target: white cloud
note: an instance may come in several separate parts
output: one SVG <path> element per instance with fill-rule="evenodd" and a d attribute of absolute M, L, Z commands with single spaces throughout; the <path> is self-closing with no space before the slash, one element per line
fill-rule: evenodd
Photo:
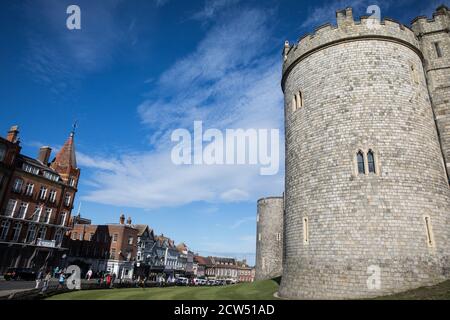
<path fill-rule="evenodd" d="M 220 196 L 220 198 L 228 202 L 237 202 L 244 201 L 249 199 L 249 194 L 245 191 L 237 189 L 233 189 L 223 192 Z"/>
<path fill-rule="evenodd" d="M 245 217 L 240 219 L 236 221 L 235 221 L 231 227 L 231 229 L 236 229 L 245 224 L 245 223 L 252 222 L 256 224 L 256 217 L 252 216 L 248 217 Z"/>
<path fill-rule="evenodd" d="M 283 128 L 283 101 L 280 87 L 281 59 L 275 43 L 271 42 L 270 33 L 271 13 L 253 9 L 242 10 L 222 13 L 194 51 L 175 63 L 154 82 L 150 97 L 139 106 L 138 111 L 143 123 L 150 128 L 153 152 L 119 157 L 81 156 L 80 164 L 98 170 L 91 179 L 101 186 L 85 195 L 84 200 L 130 207 L 155 208 L 166 206 L 178 206 L 197 201 L 205 201 L 213 203 L 245 201 L 254 201 L 258 197 L 281 193 L 283 189 L 283 171 L 275 176 L 259 176 L 259 166 L 216 166 L 175 166 L 171 161 L 170 153 L 173 146 L 169 138 L 172 131 L 177 128 L 192 129 L 194 120 L 203 120 L 204 129 L 215 128 L 223 130 L 227 128 Z M 283 154 L 283 145 L 279 153 Z"/>
<path fill-rule="evenodd" d="M 204 7 L 200 11 L 195 13 L 192 17 L 194 19 L 201 20 L 210 19 L 216 16 L 219 12 L 225 8 L 236 4 L 240 2 L 240 0 L 206 0 L 204 4 Z"/>

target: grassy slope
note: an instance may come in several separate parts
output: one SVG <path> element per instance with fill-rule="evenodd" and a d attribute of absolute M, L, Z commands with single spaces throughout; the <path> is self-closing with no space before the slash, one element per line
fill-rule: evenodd
<path fill-rule="evenodd" d="M 427 287 L 423 287 L 405 292 L 388 296 L 380 297 L 376 300 L 450 300 L 450 280 L 434 286 Z"/>
<path fill-rule="evenodd" d="M 266 281 L 260 281 L 249 284 L 240 284 L 223 287 L 182 287 L 160 288 L 150 288 L 144 289 L 140 288 L 132 289 L 122 289 L 79 291 L 53 296 L 49 300 L 235 300 L 270 300 L 275 299 L 273 295 L 278 290 L 278 284 L 271 279 Z"/>

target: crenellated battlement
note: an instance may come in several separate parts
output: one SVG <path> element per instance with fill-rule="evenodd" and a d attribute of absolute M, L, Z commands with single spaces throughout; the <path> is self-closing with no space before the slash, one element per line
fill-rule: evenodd
<path fill-rule="evenodd" d="M 289 71 L 293 66 L 307 56 L 320 49 L 346 41 L 355 41 L 369 38 L 378 39 L 383 39 L 387 41 L 396 41 L 410 47 L 414 50 L 421 56 L 419 42 L 412 29 L 394 20 L 387 18 L 380 22 L 376 19 L 365 16 L 361 17 L 359 21 L 354 21 L 352 8 L 336 11 L 337 26 L 334 26 L 329 23 L 322 25 L 315 29 L 314 33 L 303 36 L 296 44 L 291 45 L 286 41 L 284 51 L 283 82 Z"/>
<path fill-rule="evenodd" d="M 450 9 L 444 5 L 437 8 L 433 15 L 431 19 L 425 16 L 420 16 L 416 18 L 411 22 L 412 28 L 416 35 L 420 36 L 424 34 L 432 33 L 445 30 L 450 33 Z"/>

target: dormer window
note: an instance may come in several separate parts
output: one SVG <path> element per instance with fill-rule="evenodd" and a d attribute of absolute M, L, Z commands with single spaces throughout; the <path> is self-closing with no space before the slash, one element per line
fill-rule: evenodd
<path fill-rule="evenodd" d="M 50 180 L 58 182 L 59 180 L 59 176 L 55 174 L 53 174 L 47 171 L 45 171 L 43 175 L 44 175 L 44 177 Z"/>
<path fill-rule="evenodd" d="M 303 99 L 303 95 L 301 91 L 300 91 L 296 93 L 293 98 L 292 105 L 293 112 L 294 112 L 301 108 L 304 104 Z"/>
<path fill-rule="evenodd" d="M 33 166 L 26 163 L 24 163 L 22 167 L 22 169 L 26 172 L 37 175 L 39 174 L 39 169 Z"/>

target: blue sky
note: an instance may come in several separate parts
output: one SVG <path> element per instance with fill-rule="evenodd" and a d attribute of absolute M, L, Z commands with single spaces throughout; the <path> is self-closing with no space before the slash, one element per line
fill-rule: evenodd
<path fill-rule="evenodd" d="M 441 3 L 450 4 L 450 0 L 432 1 L 397 0 L 389 1 L 336 0 L 332 1 L 214 0 L 185 1 L 181 0 L 69 0 L 6 0 L 0 12 L 0 32 L 2 43 L 0 54 L 0 129 L 5 133 L 12 124 L 21 126 L 21 137 L 24 154 L 35 156 L 42 144 L 58 149 L 64 142 L 75 119 L 79 121 L 76 139 L 78 161 L 82 172 L 76 206 L 82 201 L 82 214 L 97 223 L 117 222 L 121 211 L 138 223 L 147 223 L 158 232 L 170 236 L 177 242 L 185 242 L 194 250 L 204 254 L 218 254 L 254 260 L 256 209 L 256 200 L 263 196 L 279 195 L 283 192 L 284 172 L 271 176 L 261 176 L 255 166 L 188 166 L 174 167 L 170 160 L 170 133 L 177 128 L 192 129 L 194 120 L 203 120 L 205 128 L 262 128 L 283 130 L 282 92 L 280 88 L 281 52 L 285 40 L 295 41 L 302 35 L 327 22 L 335 23 L 335 10 L 353 6 L 356 16 L 364 15 L 368 5 L 379 4 L 383 17 L 391 17 L 407 24 L 418 15 L 429 15 Z M 72 4 L 80 5 L 82 15 L 82 30 L 69 31 L 66 27 L 66 8 Z"/>

